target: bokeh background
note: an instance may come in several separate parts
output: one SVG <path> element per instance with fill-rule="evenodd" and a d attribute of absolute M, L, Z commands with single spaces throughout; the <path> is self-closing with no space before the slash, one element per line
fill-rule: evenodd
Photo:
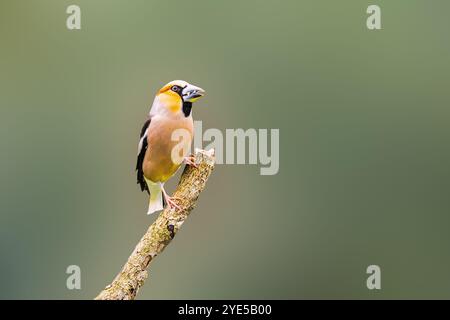
<path fill-rule="evenodd" d="M 147 199 L 135 183 L 134 171 L 138 134 L 157 89 L 172 79 L 184 79 L 205 88 L 209 94 L 194 107 L 194 118 L 203 120 L 203 128 L 280 128 L 280 170 L 277 176 L 260 176 L 258 165 L 218 165 L 193 213 L 169 247 L 152 263 L 150 277 L 139 294 L 139 299 L 294 298 L 450 298 L 450 150 L 450 80 L 449 1 L 322 1 L 150 1 L 88 0 L 67 1 L 0 0 L 0 299 L 91 299 L 114 278 L 155 216 L 146 216 Z M 66 30 L 66 7 L 72 3 L 82 7 L 82 30 Z M 382 269 L 382 291 L 369 291 L 366 287 L 366 268 L 373 263 Z M 366 27 L 367 5 L 378 4 L 382 10 L 382 31 L 369 31 Z M 66 267 L 73 264 L 81 266 L 82 290 L 66 289 Z"/>

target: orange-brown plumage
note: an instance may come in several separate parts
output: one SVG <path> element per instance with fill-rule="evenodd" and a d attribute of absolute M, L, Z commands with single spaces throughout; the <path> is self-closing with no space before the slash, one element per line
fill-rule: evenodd
<path fill-rule="evenodd" d="M 173 176 L 185 159 L 186 163 L 193 164 L 187 156 L 192 142 L 194 129 L 191 108 L 194 101 L 204 95 L 203 89 L 192 85 L 184 81 L 178 80 L 169 83 L 158 91 L 152 106 L 149 119 L 142 130 L 136 169 L 138 173 L 138 182 L 143 190 L 147 190 L 150 194 L 148 214 L 163 209 L 163 197 L 169 205 L 177 207 L 176 203 L 168 196 L 164 189 L 164 183 Z"/>
<path fill-rule="evenodd" d="M 144 159 L 143 170 L 145 178 L 146 178 L 154 182 L 165 182 L 177 171 L 181 164 L 182 163 L 174 163 L 172 156 L 172 151 L 180 141 L 174 141 L 171 136 L 174 131 L 179 129 L 183 129 L 190 133 L 190 138 L 185 143 L 190 147 L 193 137 L 193 122 L 192 117 L 188 117 L 177 119 L 173 119 L 169 117 L 153 117 L 149 126 L 147 138 L 148 148 Z M 184 157 L 189 155 L 186 153 L 179 156 Z M 181 148 L 188 152 L 189 148 Z"/>

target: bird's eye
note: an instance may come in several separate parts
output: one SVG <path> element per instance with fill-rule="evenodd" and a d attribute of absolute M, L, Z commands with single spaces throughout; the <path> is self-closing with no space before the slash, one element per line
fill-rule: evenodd
<path fill-rule="evenodd" d="M 180 88 L 179 86 L 175 85 L 173 86 L 172 86 L 171 90 L 175 92 L 179 92 Z"/>

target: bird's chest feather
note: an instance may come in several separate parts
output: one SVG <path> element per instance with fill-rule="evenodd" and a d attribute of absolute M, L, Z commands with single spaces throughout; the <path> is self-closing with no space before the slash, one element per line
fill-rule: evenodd
<path fill-rule="evenodd" d="M 164 181 L 168 179 L 174 174 L 181 164 L 176 157 L 183 157 L 188 155 L 193 137 L 193 122 L 192 117 L 188 117 L 173 119 L 162 117 L 153 117 L 148 129 L 148 133 L 147 137 L 148 147 L 144 163 L 144 175 L 152 181 Z"/>

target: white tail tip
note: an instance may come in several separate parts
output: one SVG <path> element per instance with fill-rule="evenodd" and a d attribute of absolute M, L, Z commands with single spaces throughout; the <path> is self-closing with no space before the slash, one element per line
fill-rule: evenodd
<path fill-rule="evenodd" d="M 149 206 L 147 214 L 149 215 L 156 212 L 163 210 L 163 200 L 162 196 L 163 196 L 161 191 L 159 191 L 155 196 L 151 195 L 150 198 L 149 202 Z"/>

